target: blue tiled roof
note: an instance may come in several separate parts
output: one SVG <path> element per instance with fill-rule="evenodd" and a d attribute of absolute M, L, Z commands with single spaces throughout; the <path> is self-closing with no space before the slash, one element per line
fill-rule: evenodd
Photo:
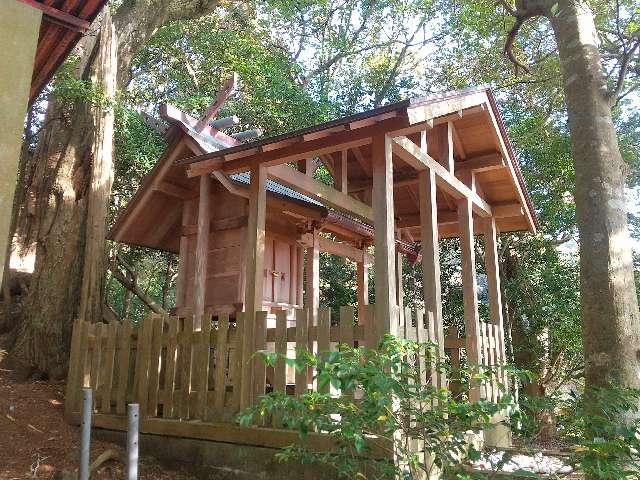
<path fill-rule="evenodd" d="M 323 207 L 325 206 L 321 203 L 292 189 L 282 185 L 272 180 L 267 180 L 266 185 L 267 191 L 276 194 L 317 206 Z M 233 174 L 229 176 L 234 181 L 248 185 L 250 182 L 250 172 L 242 172 L 240 173 Z"/>

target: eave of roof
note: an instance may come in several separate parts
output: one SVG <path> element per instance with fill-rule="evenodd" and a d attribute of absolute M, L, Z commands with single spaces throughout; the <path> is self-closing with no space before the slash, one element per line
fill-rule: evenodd
<path fill-rule="evenodd" d="M 106 3 L 106 0 L 57 0 L 53 1 L 27 0 L 19 0 L 43 11 L 43 16 L 40 28 L 39 38 L 36 53 L 29 99 L 30 105 L 34 101 L 59 67 L 73 49 L 84 33 L 80 25 L 90 24 L 97 16 Z M 77 18 L 79 22 L 71 22 L 69 17 Z M 61 15 L 54 14 L 54 9 L 63 14 Z"/>

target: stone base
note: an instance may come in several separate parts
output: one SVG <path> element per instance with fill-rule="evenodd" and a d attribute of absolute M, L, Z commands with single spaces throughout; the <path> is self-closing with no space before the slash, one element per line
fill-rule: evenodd
<path fill-rule="evenodd" d="M 303 465 L 294 462 L 280 463 L 273 456 L 280 450 L 271 448 L 241 445 L 203 440 L 148 434 L 139 434 L 140 455 L 153 456 L 161 463 L 171 467 L 184 466 L 199 478 L 206 479 L 214 478 L 218 480 L 281 480 L 329 480 L 337 479 L 337 475 L 328 467 L 321 467 L 317 465 Z M 93 437 L 126 446 L 126 432 L 93 428 Z"/>
<path fill-rule="evenodd" d="M 512 433 L 510 427 L 502 423 L 498 423 L 484 430 L 484 445 L 487 447 L 506 448 L 512 446 Z"/>

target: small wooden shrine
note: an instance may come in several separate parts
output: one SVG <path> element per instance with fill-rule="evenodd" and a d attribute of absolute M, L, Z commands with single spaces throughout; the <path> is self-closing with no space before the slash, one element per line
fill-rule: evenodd
<path fill-rule="evenodd" d="M 493 366 L 505 363 L 501 293 L 497 249 L 497 233 L 536 229 L 536 217 L 491 90 L 474 88 L 407 100 L 282 135 L 243 141 L 243 135 L 230 136 L 221 131 L 228 119 L 211 121 L 233 88 L 231 81 L 202 118 L 195 118 L 168 105 L 162 108 L 162 117 L 170 126 L 166 133 L 169 146 L 111 230 L 111 240 L 169 251 L 179 255 L 177 304 L 172 316 L 151 316 L 135 330 L 128 321 L 106 325 L 80 321 L 75 324 L 69 375 L 67 414 L 73 419 L 79 408 L 79 389 L 88 384 L 98 390 L 95 424 L 107 428 L 123 428 L 125 403 L 139 401 L 143 432 L 272 447 L 283 446 L 296 440 L 293 432 L 230 426 L 233 416 L 270 390 L 296 395 L 318 388 L 311 371 L 290 372 L 283 362 L 268 368 L 254 355 L 259 349 L 294 354 L 297 347 L 325 351 L 342 344 L 375 347 L 381 335 L 390 333 L 411 339 L 436 341 L 455 366 L 463 349 L 469 366 Z M 319 253 L 323 251 L 350 259 L 357 264 L 358 306 L 342 308 L 338 319 L 319 306 Z M 459 237 L 464 314 L 464 337 L 444 336 L 440 279 L 439 238 Z M 424 308 L 415 312 L 402 307 L 402 257 L 422 263 Z M 483 236 L 489 322 L 480 321 L 474 236 Z M 496 384 L 506 378 L 503 370 L 470 387 L 469 400 L 498 399 L 503 392 Z M 317 165 L 324 165 L 333 177 L 333 186 L 317 181 L 312 174 Z M 367 270 L 374 268 L 375 304 L 368 305 Z M 426 370 L 421 379 L 447 388 L 446 378 Z M 319 434 L 315 439 L 322 448 L 331 448 L 331 441 Z"/>

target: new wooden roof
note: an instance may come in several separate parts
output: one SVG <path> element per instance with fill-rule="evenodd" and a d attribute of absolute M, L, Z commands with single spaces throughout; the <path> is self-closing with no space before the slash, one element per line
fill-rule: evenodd
<path fill-rule="evenodd" d="M 30 105 L 37 96 L 89 27 L 102 8 L 106 4 L 106 0 L 18 0 L 42 11 L 43 13 L 35 59 L 33 75 L 29 99 Z"/>
<path fill-rule="evenodd" d="M 258 162 L 270 167 L 318 156 L 335 177 L 344 151 L 347 156 L 348 194 L 360 204 L 371 205 L 370 194 L 372 180 L 371 145 L 373 136 L 383 134 L 393 137 L 406 135 L 416 143 L 420 143 L 420 132 L 427 129 L 428 152 L 435 158 L 443 146 L 441 133 L 443 126 L 451 129 L 453 137 L 453 157 L 456 176 L 460 178 L 472 171 L 476 191 L 491 206 L 499 231 L 537 230 L 537 219 L 505 128 L 490 89 L 479 87 L 438 94 L 407 100 L 304 129 L 177 161 L 175 165 L 187 167 L 187 175 L 192 178 L 213 171 L 229 174 L 245 171 Z M 417 172 L 394 147 L 394 203 L 397 227 L 405 230 L 411 238 L 419 239 L 419 218 L 417 182 Z M 444 191 L 438 190 L 438 218 L 441 236 L 457 236 L 456 202 Z M 270 168 L 268 172 L 271 178 L 291 186 L 283 176 L 288 170 Z M 323 202 L 327 197 L 322 195 L 316 197 L 310 188 L 301 192 Z M 366 209 L 362 209 L 357 215 L 366 220 Z"/>

